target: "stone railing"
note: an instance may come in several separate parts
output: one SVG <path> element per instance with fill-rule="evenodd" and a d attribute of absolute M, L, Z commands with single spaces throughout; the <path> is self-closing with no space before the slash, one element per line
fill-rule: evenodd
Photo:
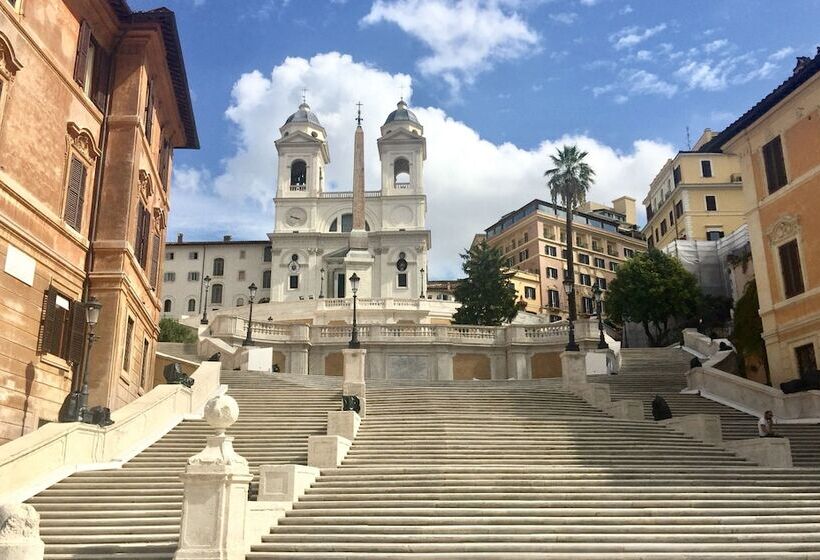
<path fill-rule="evenodd" d="M 720 351 L 720 343 L 723 342 L 731 346 L 729 339 L 713 339 L 706 335 L 702 334 L 695 329 L 683 329 L 684 346 L 689 349 L 693 350 L 699 354 L 708 358 L 712 357 Z"/>
<path fill-rule="evenodd" d="M 104 428 L 94 425 L 76 422 L 68 423 L 49 423 L 35 431 L 0 446 L 0 478 L 3 482 L 0 492 L 0 503 L 15 503 L 25 500 L 62 479 L 78 471 L 115 467 L 127 461 L 163 436 L 188 415 L 200 415 L 205 403 L 220 391 L 220 362 L 203 362 L 193 375 L 195 383 L 191 389 L 178 385 L 159 385 L 141 397 L 112 413 L 113 424 Z"/>

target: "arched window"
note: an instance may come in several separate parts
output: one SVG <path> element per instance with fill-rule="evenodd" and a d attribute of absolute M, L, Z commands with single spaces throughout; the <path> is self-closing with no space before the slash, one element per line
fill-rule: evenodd
<path fill-rule="evenodd" d="M 329 230 L 331 232 L 338 232 L 340 231 L 344 233 L 352 231 L 353 221 L 353 217 L 352 213 L 346 213 L 341 215 L 340 219 L 336 217 L 331 223 Z M 365 230 L 370 232 L 370 227 L 368 222 L 365 222 Z M 339 230 L 339 222 L 341 219 L 341 230 Z"/>
<path fill-rule="evenodd" d="M 236 305 L 237 307 L 244 306 L 245 302 L 243 297 L 238 297 L 236 301 Z"/>
<path fill-rule="evenodd" d="M 169 299 L 165 299 L 164 302 L 163 307 L 163 311 L 166 313 L 170 313 L 172 308 L 172 301 Z"/>
<path fill-rule="evenodd" d="M 291 165 L 291 185 L 297 186 L 301 186 L 306 184 L 307 165 L 305 161 L 298 159 L 300 160 L 294 160 Z"/>
<path fill-rule="evenodd" d="M 196 310 L 196 301 L 194 298 L 190 298 L 187 304 L 187 308 L 188 312 L 195 312 Z"/>
<path fill-rule="evenodd" d="M 224 276 L 224 258 L 215 258 L 213 264 L 213 276 Z"/>
<path fill-rule="evenodd" d="M 265 289 L 270 289 L 271 285 L 271 271 L 269 270 L 265 270 L 264 272 L 263 270 L 262 284 L 262 288 Z"/>
<path fill-rule="evenodd" d="M 220 284 L 214 284 L 211 288 L 211 304 L 222 304 L 223 292 L 223 286 Z"/>
<path fill-rule="evenodd" d="M 394 160 L 394 186 L 397 188 L 405 188 L 409 187 L 410 181 L 410 166 L 409 161 L 405 158 L 401 157 Z"/>

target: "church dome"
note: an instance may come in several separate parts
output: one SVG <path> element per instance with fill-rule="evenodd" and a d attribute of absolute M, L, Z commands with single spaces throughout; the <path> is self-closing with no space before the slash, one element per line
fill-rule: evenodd
<path fill-rule="evenodd" d="M 407 104 L 402 99 L 397 105 L 397 109 L 389 114 L 384 124 L 399 121 L 408 121 L 421 126 L 415 114 L 407 108 Z"/>
<path fill-rule="evenodd" d="M 322 126 L 316 114 L 311 110 L 309 105 L 304 101 L 299 107 L 298 110 L 291 115 L 286 119 L 285 124 L 292 123 L 308 122 L 318 126 Z"/>

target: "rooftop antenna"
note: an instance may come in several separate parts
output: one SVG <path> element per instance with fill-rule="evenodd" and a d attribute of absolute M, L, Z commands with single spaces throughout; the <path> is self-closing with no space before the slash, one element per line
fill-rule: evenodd
<path fill-rule="evenodd" d="M 691 150 L 691 143 L 689 126 L 687 126 L 686 129 L 687 144 L 688 150 Z"/>
<path fill-rule="evenodd" d="M 357 116 L 355 120 L 357 121 L 358 126 L 361 126 L 363 119 L 361 115 L 361 109 L 362 105 L 361 102 L 356 103 L 358 109 L 357 112 Z"/>

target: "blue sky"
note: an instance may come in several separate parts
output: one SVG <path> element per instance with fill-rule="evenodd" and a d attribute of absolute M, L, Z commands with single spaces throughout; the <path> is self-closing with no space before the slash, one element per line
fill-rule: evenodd
<path fill-rule="evenodd" d="M 686 126 L 694 142 L 705 126 L 719 130 L 789 76 L 796 55 L 813 55 L 819 37 L 820 0 L 713 0 L 709 1 L 635 0 L 367 0 L 167 0 L 177 14 L 202 147 L 199 151 L 177 151 L 169 236 L 183 231 L 188 239 L 215 239 L 224 234 L 259 239 L 272 229 L 276 154 L 273 144 L 284 118 L 297 107 L 302 88 L 328 131 L 332 161 L 328 174 L 332 186 L 348 190 L 352 173 L 353 103 L 364 102 L 368 188 L 378 188 L 375 142 L 379 125 L 403 92 L 423 123 L 428 141 L 426 185 L 433 242 L 431 269 L 434 278 L 458 275 L 458 252 L 499 216 L 545 193 L 542 177 L 548 153 L 563 142 L 577 142 L 588 151 L 599 178 L 590 198 L 604 202 L 628 193 L 640 203 L 655 172 L 674 151 L 686 148 Z M 153 0 L 130 0 L 134 10 L 157 7 Z"/>

